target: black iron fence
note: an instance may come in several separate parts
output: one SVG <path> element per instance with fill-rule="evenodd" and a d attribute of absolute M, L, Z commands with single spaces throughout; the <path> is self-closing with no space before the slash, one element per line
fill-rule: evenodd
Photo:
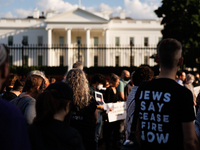
<path fill-rule="evenodd" d="M 25 46 L 21 45 L 14 45 L 12 46 L 8 46 L 10 49 L 10 65 L 19 66 L 67 66 L 72 65 L 74 62 L 79 61 L 83 63 L 85 67 L 96 67 L 113 66 L 113 67 L 117 66 L 122 67 L 124 66 L 129 67 L 138 66 L 142 64 L 146 64 L 150 66 L 158 65 L 154 61 L 153 57 L 156 53 L 156 46 L 148 46 L 144 47 L 140 46 L 122 45 L 118 46 L 111 46 L 113 45 L 108 46 L 102 45 L 94 46 L 81 45 L 69 47 L 66 45 L 29 45 Z M 188 68 L 197 68 L 199 71 L 200 61 L 200 48 L 183 48 L 184 64 L 183 69 Z"/>
<path fill-rule="evenodd" d="M 137 47 L 128 45 L 114 46 L 104 46 L 106 45 L 91 46 L 81 45 L 77 46 L 69 47 L 65 45 L 30 45 L 26 46 L 18 45 L 12 45 L 14 46 L 9 46 L 10 50 L 10 64 L 17 66 L 67 66 L 72 63 L 79 61 L 83 63 L 85 67 L 98 66 L 125 66 L 129 67 L 134 66 L 138 66 L 142 64 L 147 64 L 151 66 L 155 65 L 154 61 L 149 58 L 157 52 L 155 46 L 151 47 Z"/>

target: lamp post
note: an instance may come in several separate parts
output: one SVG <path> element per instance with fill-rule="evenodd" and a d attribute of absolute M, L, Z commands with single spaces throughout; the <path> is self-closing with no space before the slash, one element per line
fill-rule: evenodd
<path fill-rule="evenodd" d="M 130 48 L 131 58 L 130 63 L 131 63 L 130 67 L 132 68 L 132 48 L 133 44 L 131 39 L 130 41 Z"/>
<path fill-rule="evenodd" d="M 24 75 L 24 42 L 26 41 L 22 40 L 22 79 Z"/>
<path fill-rule="evenodd" d="M 80 62 L 80 41 L 78 39 L 78 62 Z"/>

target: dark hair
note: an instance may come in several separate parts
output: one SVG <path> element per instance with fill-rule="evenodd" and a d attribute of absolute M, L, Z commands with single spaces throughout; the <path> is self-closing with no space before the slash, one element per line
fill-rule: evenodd
<path fill-rule="evenodd" d="M 77 68 L 82 70 L 83 68 L 83 66 L 81 62 L 77 62 L 73 64 L 73 68 Z"/>
<path fill-rule="evenodd" d="M 14 86 L 15 83 L 18 78 L 19 77 L 15 74 L 11 73 L 9 75 L 9 81 L 8 85 L 10 86 Z"/>
<path fill-rule="evenodd" d="M 23 89 L 25 83 L 25 81 L 17 79 L 15 82 L 13 89 L 13 90 L 18 91 L 24 90 Z"/>
<path fill-rule="evenodd" d="M 177 65 L 178 61 L 176 57 L 176 53 L 180 50 L 182 50 L 182 46 L 180 42 L 174 39 L 167 38 L 169 39 L 165 39 L 160 42 L 157 49 L 158 52 L 159 62 L 161 65 L 163 67 L 167 69 L 171 69 L 175 66 Z"/>
<path fill-rule="evenodd" d="M 141 82 L 142 83 L 144 81 L 148 81 L 152 79 L 154 75 L 154 73 L 151 69 L 150 67 L 146 66 L 141 66 L 139 67 L 135 70 L 135 71 L 133 75 L 133 82 L 135 86 L 139 86 Z"/>
<path fill-rule="evenodd" d="M 46 90 L 38 96 L 36 103 L 36 118 L 35 116 L 34 122 L 44 122 L 52 120 L 55 113 L 63 108 L 65 109 L 67 104 L 69 101 L 62 98 L 57 98 L 58 92 L 55 90 Z"/>
<path fill-rule="evenodd" d="M 116 79 L 120 79 L 119 78 L 116 74 L 112 73 L 110 79 L 110 83 L 115 82 L 118 80 Z"/>
<path fill-rule="evenodd" d="M 51 83 L 55 83 L 56 81 L 56 79 L 55 78 L 51 78 L 50 82 L 51 80 Z"/>
<path fill-rule="evenodd" d="M 32 93 L 36 91 L 37 91 L 38 86 L 40 86 L 40 89 L 42 89 L 44 84 L 44 79 L 43 78 L 36 75 L 31 75 L 26 78 L 24 87 L 23 91 L 29 92 Z M 42 82 L 39 82 L 39 79 L 42 79 Z"/>
<path fill-rule="evenodd" d="M 104 83 L 103 86 L 104 87 L 108 86 L 107 85 L 106 83 L 108 82 L 109 84 L 109 80 L 107 79 L 106 78 Z"/>
<path fill-rule="evenodd" d="M 71 102 L 71 107 L 73 104 L 73 94 L 72 90 L 66 83 L 60 82 L 58 84 L 58 82 L 48 86 L 48 87 L 44 92 L 39 95 L 36 101 L 36 116 L 34 120 L 34 123 L 42 122 L 45 123 L 52 120 L 54 116 L 54 114 L 63 109 L 66 110 L 66 107 L 69 102 Z"/>
<path fill-rule="evenodd" d="M 183 71 L 177 71 L 176 75 L 179 77 L 182 76 Z"/>
<path fill-rule="evenodd" d="M 92 77 L 91 84 L 93 84 L 97 82 L 100 83 L 104 84 L 105 82 L 105 77 L 101 74 L 98 73 L 96 74 Z"/>

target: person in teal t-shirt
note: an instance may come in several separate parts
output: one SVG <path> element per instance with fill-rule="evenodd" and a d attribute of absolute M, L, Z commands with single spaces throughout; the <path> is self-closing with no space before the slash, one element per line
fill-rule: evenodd
<path fill-rule="evenodd" d="M 121 76 L 119 84 L 117 88 L 117 90 L 119 94 L 120 100 L 123 101 L 124 101 L 124 88 L 128 82 L 128 81 L 130 78 L 130 72 L 127 70 L 123 70 Z"/>

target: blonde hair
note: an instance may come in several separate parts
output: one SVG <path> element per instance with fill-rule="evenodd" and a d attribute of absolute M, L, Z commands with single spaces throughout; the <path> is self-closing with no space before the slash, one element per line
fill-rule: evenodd
<path fill-rule="evenodd" d="M 81 108 L 82 108 L 89 105 L 88 104 L 90 99 L 90 94 L 88 81 L 86 77 L 84 72 L 81 69 L 73 68 L 67 74 L 66 78 L 64 82 L 65 82 L 72 88 L 73 92 L 73 101 L 75 105 L 80 107 Z"/>
<path fill-rule="evenodd" d="M 194 79 L 194 75 L 193 75 L 189 73 L 188 75 L 187 73 L 186 80 L 188 83 L 192 83 L 193 82 L 195 78 Z"/>

